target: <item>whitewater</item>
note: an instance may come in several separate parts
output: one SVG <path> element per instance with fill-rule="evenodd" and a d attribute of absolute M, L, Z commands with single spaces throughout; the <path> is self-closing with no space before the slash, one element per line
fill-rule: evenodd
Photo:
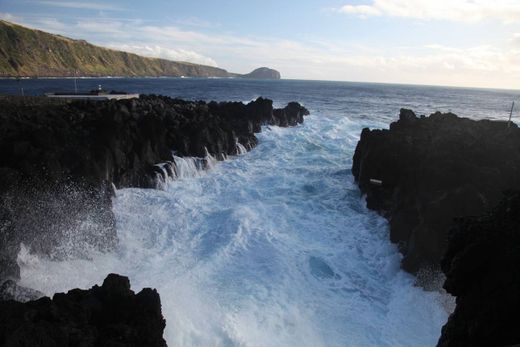
<path fill-rule="evenodd" d="M 78 287 L 87 288 L 101 283 L 109 272 L 129 276 L 134 292 L 146 287 L 157 288 L 166 322 L 165 338 L 171 346 L 435 346 L 453 304 L 447 296 L 436 291 L 426 291 L 415 285 L 416 278 L 399 269 L 400 255 L 395 245 L 390 243 L 387 221 L 367 208 L 351 174 L 352 156 L 363 127 L 385 128 L 396 118 L 400 107 L 409 107 L 423 115 L 436 110 L 451 111 L 466 117 L 500 119 L 509 112 L 512 99 L 519 96 L 518 92 L 471 89 L 308 81 L 268 81 L 189 79 L 94 79 L 81 83 L 103 84 L 105 88 L 131 92 L 156 93 L 189 99 L 248 101 L 262 95 L 275 100 L 275 107 L 281 107 L 290 101 L 301 101 L 311 112 L 302 125 L 291 128 L 263 127 L 257 148 L 220 162 L 206 159 L 210 170 L 200 171 L 200 160 L 175 158 L 179 170 L 177 180 L 166 182 L 161 190 L 120 189 L 113 200 L 119 242 L 115 250 L 107 253 L 81 247 L 71 230 L 70 239 L 63 239 L 59 254 L 71 254 L 65 260 L 57 261 L 35 255 L 24 246 L 17 259 L 21 269 L 21 285 L 37 289 L 48 295 Z M 27 93 L 39 94 L 57 86 L 66 88 L 70 80 L 24 80 Z M 0 91 L 9 92 L 12 85 L 0 80 Z"/>
<path fill-rule="evenodd" d="M 102 281 L 107 273 L 113 272 L 129 276 L 134 290 L 144 287 L 156 287 L 161 296 L 164 315 L 167 321 L 165 338 L 171 346 L 434 346 L 448 315 L 441 294 L 422 290 L 414 285 L 414 278 L 400 270 L 398 250 L 389 242 L 387 222 L 375 213 L 367 210 L 350 172 L 352 152 L 358 139 L 359 126 L 347 118 L 314 115 L 306 118 L 305 124 L 294 128 L 265 127 L 259 137 L 260 145 L 250 152 L 218 163 L 207 171 L 196 171 L 195 165 L 184 165 L 180 179 L 168 183 L 163 190 L 120 189 L 114 199 L 119 246 L 114 252 L 106 254 L 92 252 L 89 259 L 71 259 L 61 262 L 37 258 L 24 249 L 18 258 L 22 267 L 21 284 L 51 294 L 75 287 L 87 288 Z"/>

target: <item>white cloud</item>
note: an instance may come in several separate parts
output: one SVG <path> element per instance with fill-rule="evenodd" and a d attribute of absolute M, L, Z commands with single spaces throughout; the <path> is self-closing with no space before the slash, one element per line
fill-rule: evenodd
<path fill-rule="evenodd" d="M 520 33 L 515 33 L 510 41 L 513 47 L 514 46 L 516 48 L 520 48 Z"/>
<path fill-rule="evenodd" d="M 49 30 L 55 32 L 66 32 L 67 28 L 67 26 L 63 23 L 54 18 L 40 18 L 42 19 L 38 19 L 38 23 L 42 26 L 46 28 L 46 30 Z"/>
<path fill-rule="evenodd" d="M 337 10 L 338 12 L 357 15 L 361 17 L 382 16 L 423 19 L 424 20 L 442 20 L 464 22 L 475 22 L 487 19 L 494 19 L 505 23 L 520 22 L 520 2 L 517 0 L 496 0 L 492 1 L 486 0 L 373 0 L 369 5 L 358 5 L 348 4 L 343 6 Z"/>
<path fill-rule="evenodd" d="M 160 58 L 177 61 L 184 61 L 206 65 L 217 67 L 216 61 L 211 58 L 205 56 L 193 51 L 182 49 L 174 49 L 156 45 L 139 45 L 117 44 L 109 44 L 108 46 L 111 48 L 150 57 Z"/>
<path fill-rule="evenodd" d="M 222 25 L 219 23 L 217 23 L 206 21 L 202 19 L 195 17 L 186 17 L 188 18 L 184 18 L 173 20 L 173 21 L 176 25 L 192 27 L 205 28 L 214 28 L 219 27 Z"/>
<path fill-rule="evenodd" d="M 38 4 L 42 5 L 46 5 L 48 6 L 66 8 L 77 9 L 100 10 L 121 10 L 121 8 L 115 6 L 108 3 L 85 2 L 61 1 L 38 1 Z"/>
<path fill-rule="evenodd" d="M 82 32 L 94 33 L 98 34 L 111 35 L 123 35 L 125 32 L 124 23 L 116 21 L 110 21 L 104 20 L 100 21 L 94 20 L 81 20 L 76 23 L 75 28 L 80 30 Z"/>
<path fill-rule="evenodd" d="M 0 19 L 13 22 L 21 22 L 21 18 L 15 16 L 9 13 L 4 12 L 0 12 Z"/>

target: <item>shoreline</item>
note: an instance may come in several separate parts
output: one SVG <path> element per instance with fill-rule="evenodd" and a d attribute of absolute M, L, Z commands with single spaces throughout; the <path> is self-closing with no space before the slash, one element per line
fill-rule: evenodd
<path fill-rule="evenodd" d="M 20 271 L 16 261 L 22 243 L 38 254 L 59 260 L 59 241 L 72 231 L 78 257 L 82 257 L 81 247 L 94 247 L 102 251 L 113 249 L 117 241 L 111 197 L 114 193 L 113 187 L 160 188 L 161 184 L 182 174 L 181 159 L 200 158 L 195 164 L 204 169 L 210 157 L 219 160 L 252 149 L 257 143 L 256 133 L 261 131 L 261 125 L 269 124 L 285 127 L 298 125 L 309 112 L 298 103 L 290 103 L 283 109 L 274 109 L 271 100 L 260 98 L 247 104 L 239 102 L 196 102 L 151 95 L 136 99 L 101 101 L 81 101 L 55 100 L 42 97 L 18 97 L 0 98 L 2 129 L 0 133 L 0 149 L 4 155 L 0 161 L 0 173 L 3 179 L 0 185 L 0 226 L 5 240 L 0 249 L 0 296 L 5 299 L 22 298 L 33 299 L 39 295 L 15 284 Z M 27 306 L 19 305 L 11 313 L 16 315 Z"/>
<path fill-rule="evenodd" d="M 520 130 L 516 124 L 499 121 L 482 120 L 478 121 L 458 117 L 451 113 L 417 117 L 411 110 L 401 109 L 398 121 L 390 124 L 389 130 L 363 130 L 354 155 L 352 172 L 360 189 L 367 197 L 367 207 L 377 212 L 389 221 L 391 242 L 396 243 L 403 256 L 401 267 L 412 274 L 419 274 L 423 271 L 444 272 L 446 279 L 443 287 L 458 299 L 456 308 L 444 327 L 438 346 L 446 347 L 465 346 L 485 346 L 499 342 L 505 345 L 520 341 L 520 336 L 511 323 L 520 308 L 517 289 L 520 285 L 518 253 L 514 250 L 520 246 L 517 221 L 508 215 L 518 212 L 518 198 L 503 196 L 503 191 L 520 189 L 520 143 Z"/>
<path fill-rule="evenodd" d="M 10 223 L 24 217 L 36 198 L 44 208 L 31 217 L 37 222 L 47 215 L 57 218 L 49 224 L 68 221 L 59 227 L 67 228 L 85 213 L 85 207 L 100 220 L 108 238 L 100 240 L 108 249 L 115 236 L 110 198 L 113 194 L 112 184 L 118 187 L 160 188 L 160 184 L 179 175 L 179 163 L 166 152 L 175 148 L 179 156 L 186 158 L 200 158 L 193 165 L 204 168 L 210 155 L 220 160 L 256 146 L 256 134 L 262 124 L 292 126 L 301 123 L 308 110 L 296 103 L 291 103 L 283 109 L 273 109 L 272 101 L 260 98 L 246 105 L 238 102 L 194 102 L 158 96 L 144 96 L 140 99 L 102 102 L 68 101 L 53 102 L 41 97 L 13 97 L 11 101 L 0 98 L 0 102 L 11 103 L 3 112 L 10 120 L 9 132 L 15 129 L 20 116 L 22 129 L 35 120 L 40 125 L 32 129 L 27 139 L 10 136 L 0 148 L 11 151 L 10 162 L 1 163 L 0 170 L 7 179 L 0 187 L 2 201 L 16 201 L 15 208 L 2 206 L 2 225 L 12 228 Z M 352 171 L 362 191 L 367 193 L 367 206 L 390 219 L 391 239 L 395 242 L 395 235 L 401 233 L 406 224 L 395 225 L 391 213 L 398 214 L 402 209 L 389 207 L 396 190 L 417 197 L 424 197 L 424 192 L 399 186 L 409 181 L 398 182 L 400 177 L 410 177 L 406 172 L 392 171 L 414 167 L 421 156 L 411 155 L 414 150 L 425 148 L 432 151 L 444 148 L 442 144 L 454 134 L 464 142 L 468 132 L 482 139 L 491 138 L 491 146 L 476 147 L 493 153 L 491 159 L 504 151 L 504 141 L 517 141 L 520 130 L 515 124 L 507 131 L 506 136 L 490 137 L 478 133 L 505 127 L 505 122 L 463 120 L 452 114 L 436 113 L 429 117 L 418 118 L 409 110 L 401 110 L 400 121 L 390 124 L 390 130 L 363 130 L 354 158 Z M 78 137 L 83 139 L 82 146 L 91 141 L 79 132 L 85 125 L 106 134 L 96 139 L 98 149 L 90 153 L 73 146 L 66 150 L 92 159 L 78 167 L 65 155 L 46 157 L 46 172 L 38 171 L 31 153 L 40 146 L 53 149 L 52 139 L 57 137 L 61 141 Z M 45 236 L 25 233 L 35 227 L 25 223 L 23 232 L 15 224 L 10 235 L 23 235 L 34 243 L 41 254 L 51 253 L 53 245 Z M 451 317 L 443 331 L 439 346 L 457 346 L 449 336 L 463 324 Z M 133 145 L 125 142 L 125 132 L 132 134 L 136 131 L 148 134 Z M 57 134 L 41 133 L 41 126 L 47 121 L 53 126 L 48 129 L 61 129 L 67 136 Z M 16 272 L 5 275 L 5 250 L 0 250 L 3 257 L 0 274 L 5 278 L 16 278 Z M 137 153 L 143 158 L 137 167 L 126 158 Z M 449 281 L 461 281 L 450 272 L 449 265 L 442 265 Z M 467 305 L 458 305 L 453 317 L 469 310 Z M 63 200 L 64 204 L 56 206 L 59 210 L 47 210 L 57 200 Z M 445 182 L 432 175 L 429 180 L 435 184 Z M 489 211 L 490 203 L 474 213 Z M 459 147 L 472 153 L 476 146 Z M 450 255 L 455 259 L 461 258 L 458 250 Z M 22 171 L 23 181 L 16 178 L 18 169 Z M 457 154 L 452 149 L 457 147 L 450 143 L 448 153 Z M 169 135 L 182 128 L 181 132 L 169 140 Z M 452 287 L 446 287 L 450 293 L 460 296 Z M 17 188 L 24 198 L 17 201 Z M 25 289 L 15 285 L 14 289 L 23 293 Z M 18 114 L 12 117 L 9 112 L 15 108 Z M 448 158 L 444 151 L 437 159 Z M 79 214 L 70 213 L 71 209 L 79 209 Z M 111 142 L 116 137 L 122 146 Z M 471 162 L 471 155 L 466 153 L 464 157 Z M 173 139 L 183 136 L 185 140 L 179 141 Z M 94 205 L 100 205 L 98 210 L 92 211 Z M 74 126 L 67 131 L 67 122 Z M 96 167 L 104 161 L 106 167 Z M 74 200 L 66 198 L 72 192 Z M 416 137 L 423 142 L 417 146 Z M 417 269 L 429 268 L 420 264 Z M 459 129 L 451 133 L 445 129 Z M 131 148 L 129 153 L 124 152 L 124 148 Z M 398 155 L 409 155 L 404 160 Z M 398 146 L 408 146 L 404 151 Z M 91 177 L 86 182 L 81 177 Z M 447 247 L 454 247 L 451 240 Z M 432 165 L 443 166 L 433 161 Z M 405 220 L 411 216 L 408 211 Z M 464 201 L 472 201 L 465 196 Z M 38 100 L 45 105 L 38 105 Z M 20 102 L 25 108 L 20 109 Z"/>

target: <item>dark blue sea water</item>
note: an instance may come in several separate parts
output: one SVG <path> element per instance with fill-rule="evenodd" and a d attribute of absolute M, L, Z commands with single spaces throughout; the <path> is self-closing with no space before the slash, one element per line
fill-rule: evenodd
<path fill-rule="evenodd" d="M 422 115 L 438 110 L 454 112 L 465 117 L 507 119 L 512 101 L 520 96 L 520 92 L 490 90 L 312 81 L 265 81 L 218 79 L 82 79 L 78 81 L 82 89 L 94 89 L 100 83 L 105 88 L 133 92 L 162 94 L 190 99 L 250 101 L 260 96 L 272 98 L 279 107 L 292 100 L 302 102 L 312 112 L 304 124 L 293 128 L 265 127 L 259 135 L 259 145 L 251 152 L 214 164 L 210 170 L 199 173 L 187 158 L 183 163 L 179 180 L 169 182 L 163 190 L 121 189 L 114 200 L 119 244 L 114 252 L 102 253 L 92 250 L 87 258 L 76 259 L 74 249 L 83 246 L 75 241 L 73 229 L 61 248 L 71 251 L 69 259 L 56 261 L 40 258 L 24 247 L 18 259 L 21 266 L 22 284 L 50 294 L 74 287 L 88 287 L 101 282 L 109 271 L 128 275 L 135 290 L 152 286 L 159 290 L 167 325 L 165 335 L 169 345 L 177 346 L 434 346 L 451 309 L 445 294 L 425 291 L 414 285 L 414 278 L 399 269 L 400 254 L 389 241 L 387 222 L 367 209 L 350 173 L 351 159 L 361 130 L 364 126 L 385 127 L 396 118 L 401 107 L 412 108 Z M 73 88 L 73 79 L 21 80 L 26 95 Z M 17 81 L 0 79 L 0 93 L 17 93 Z"/>
<path fill-rule="evenodd" d="M 300 101 L 313 110 L 326 112 L 358 119 L 380 119 L 386 122 L 394 118 L 401 107 L 412 108 L 418 114 L 429 114 L 437 110 L 445 112 L 450 111 L 464 117 L 477 118 L 508 119 L 512 101 L 516 99 L 520 103 L 520 91 L 426 86 L 346 82 L 285 80 L 271 81 L 235 79 L 165 78 L 81 78 L 77 80 L 78 90 L 85 91 L 96 89 L 100 85 L 107 90 L 114 90 L 145 94 L 153 93 L 194 100 L 241 101 L 248 101 L 261 96 L 272 99 L 280 105 L 295 100 Z M 20 94 L 22 87 L 26 95 L 41 95 L 46 92 L 74 90 L 74 79 L 25 79 L 18 82 L 12 79 L 0 79 L 0 94 Z"/>

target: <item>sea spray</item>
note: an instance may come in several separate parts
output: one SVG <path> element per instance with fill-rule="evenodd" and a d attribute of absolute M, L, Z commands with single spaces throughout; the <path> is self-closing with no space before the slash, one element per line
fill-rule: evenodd
<path fill-rule="evenodd" d="M 167 325 L 165 335 L 169 345 L 195 346 L 434 346 L 448 314 L 442 305 L 443 296 L 436 292 L 427 292 L 414 285 L 414 278 L 399 269 L 400 256 L 395 246 L 389 242 L 387 222 L 366 208 L 350 173 L 351 157 L 361 127 L 349 119 L 317 114 L 297 129 L 265 128 L 259 136 L 260 145 L 247 154 L 219 163 L 202 175 L 197 159 L 174 157 L 178 177 L 183 179 L 168 182 L 163 190 L 124 189 L 118 191 L 114 203 L 119 244 L 115 251 L 106 253 L 92 252 L 90 259 L 73 259 L 56 262 L 36 257 L 27 252 L 19 256 L 22 273 L 21 284 L 50 294 L 77 286 L 85 288 L 99 282 L 111 271 L 129 276 L 136 290 L 145 287 L 156 287 L 160 293 Z"/>
<path fill-rule="evenodd" d="M 247 153 L 247 149 L 239 142 L 238 143 L 238 138 L 236 141 L 236 149 L 237 155 L 242 155 Z"/>

